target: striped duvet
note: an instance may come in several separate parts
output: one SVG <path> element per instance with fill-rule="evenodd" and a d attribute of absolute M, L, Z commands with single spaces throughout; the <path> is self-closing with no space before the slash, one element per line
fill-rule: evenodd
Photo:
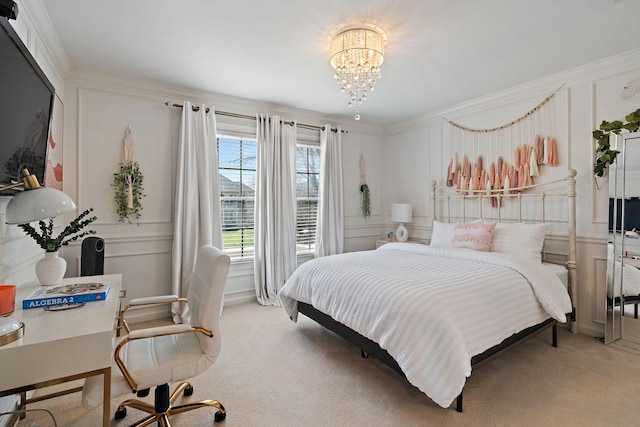
<path fill-rule="evenodd" d="M 373 251 L 355 252 L 315 259 L 300 266 L 282 288 L 280 295 L 285 308 L 292 319 L 297 322 L 297 301 L 308 303 L 364 336 L 376 342 L 396 360 L 410 382 L 442 407 L 448 407 L 462 390 L 466 379 L 471 373 L 471 358 L 517 332 L 552 317 L 561 322 L 566 322 L 565 313 L 571 312 L 571 303 L 566 290 L 555 274 L 538 264 L 504 254 L 457 249 L 444 249 L 409 243 L 389 243 Z"/>

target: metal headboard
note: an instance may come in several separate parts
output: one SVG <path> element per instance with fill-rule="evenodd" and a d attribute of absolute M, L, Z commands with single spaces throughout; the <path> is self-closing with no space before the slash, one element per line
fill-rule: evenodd
<path fill-rule="evenodd" d="M 556 218 L 548 220 L 546 214 L 547 202 L 551 199 L 562 199 L 566 201 L 567 213 L 566 225 L 568 245 L 565 264 L 568 270 L 569 280 L 569 286 L 568 290 L 572 301 L 573 309 L 571 331 L 577 334 L 577 320 L 576 309 L 578 298 L 577 280 L 576 239 L 576 194 L 575 189 L 577 172 L 571 168 L 564 178 L 544 183 L 521 187 L 515 187 L 506 192 L 502 190 L 469 190 L 457 192 L 448 187 L 439 186 L 436 181 L 432 181 L 433 213 L 433 220 L 466 222 L 473 219 L 492 220 L 499 222 L 530 222 L 537 223 L 558 222 Z M 524 217 L 523 212 L 523 204 L 528 204 L 539 211 L 540 217 Z M 543 189 L 558 187 L 558 183 L 566 183 L 566 188 L 563 192 L 556 189 L 548 193 Z M 543 250 L 543 259 L 547 259 L 547 243 Z M 510 215 L 503 217 L 503 210 L 508 210 Z M 499 207 L 489 207 L 492 200 Z M 475 214 L 469 213 L 475 210 Z"/>

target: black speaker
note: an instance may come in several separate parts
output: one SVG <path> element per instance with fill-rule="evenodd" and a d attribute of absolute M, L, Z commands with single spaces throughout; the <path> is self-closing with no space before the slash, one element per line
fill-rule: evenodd
<path fill-rule="evenodd" d="M 83 240 L 81 254 L 81 269 L 80 276 L 87 276 L 100 275 L 104 274 L 104 248 L 105 244 L 103 239 L 98 237 L 88 237 Z"/>

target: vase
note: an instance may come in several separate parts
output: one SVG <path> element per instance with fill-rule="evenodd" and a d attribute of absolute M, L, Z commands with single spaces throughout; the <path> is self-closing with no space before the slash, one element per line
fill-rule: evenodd
<path fill-rule="evenodd" d="M 67 264 L 65 259 L 60 257 L 58 251 L 53 252 L 45 252 L 45 257 L 37 262 L 35 266 L 36 276 L 41 285 L 45 286 L 56 285 L 60 284 L 66 271 Z"/>

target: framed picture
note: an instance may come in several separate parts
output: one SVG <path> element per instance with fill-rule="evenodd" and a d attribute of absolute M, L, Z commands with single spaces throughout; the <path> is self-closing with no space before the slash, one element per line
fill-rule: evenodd
<path fill-rule="evenodd" d="M 56 94 L 54 98 L 54 103 L 48 142 L 47 161 L 44 186 L 54 188 L 59 190 L 63 189 L 63 150 L 62 146 L 63 138 L 63 119 L 64 105 Z"/>

